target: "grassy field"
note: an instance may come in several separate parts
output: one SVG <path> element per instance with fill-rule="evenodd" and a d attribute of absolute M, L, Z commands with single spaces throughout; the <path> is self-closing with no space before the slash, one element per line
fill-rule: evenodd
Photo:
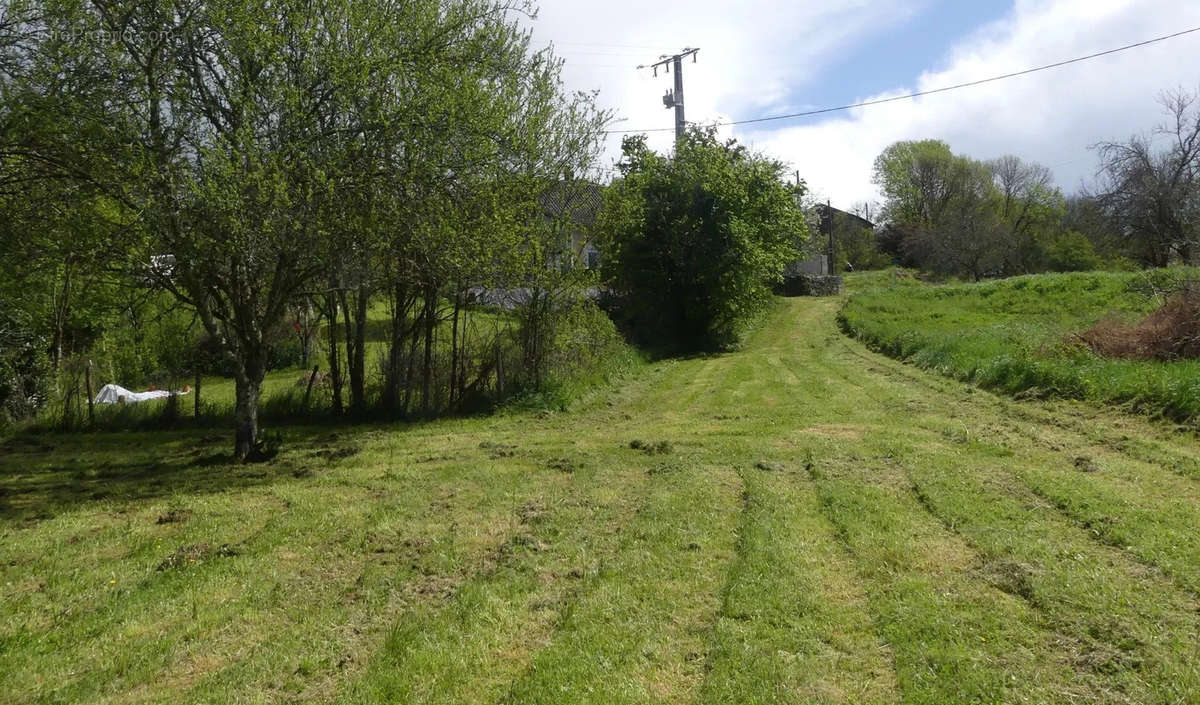
<path fill-rule="evenodd" d="M 1183 703 L 1200 701 L 1200 456 L 1195 439 L 1141 419 L 1070 401 L 1011 400 L 899 363 L 839 334 L 835 320 L 839 300 L 785 300 L 741 353 L 656 363 L 621 387 L 594 393 L 570 413 L 509 414 L 415 425 L 289 430 L 285 450 L 269 465 L 228 465 L 226 435 L 209 431 L 24 436 L 4 443 L 0 468 L 0 703 L 371 703 Z"/>
<path fill-rule="evenodd" d="M 844 330 L 880 352 L 940 373 L 1013 394 L 1065 397 L 1121 406 L 1194 426 L 1200 418 L 1200 361 L 1161 362 L 1103 359 L 1071 338 L 1108 316 L 1133 322 L 1163 303 L 1152 293 L 1178 281 L 1200 279 L 1200 270 L 1182 268 L 1151 273 L 1091 273 L 1036 275 L 967 285 L 932 286 L 887 272 L 850 276 L 851 297 L 838 317 Z"/>

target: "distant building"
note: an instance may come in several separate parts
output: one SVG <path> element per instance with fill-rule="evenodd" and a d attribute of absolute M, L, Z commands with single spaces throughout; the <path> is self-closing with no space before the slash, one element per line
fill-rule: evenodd
<path fill-rule="evenodd" d="M 856 227 L 874 230 L 875 225 L 868 220 L 857 215 L 835 208 L 825 203 L 819 203 L 809 211 L 809 228 L 812 236 L 804 248 L 808 257 L 794 261 L 785 268 L 785 277 L 793 277 L 801 275 L 827 276 L 836 274 L 837 267 L 831 265 L 837 258 L 836 245 L 831 234 L 847 227 Z"/>
<path fill-rule="evenodd" d="M 603 193 L 601 185 L 585 180 L 564 180 L 558 182 L 544 193 L 539 200 L 545 217 L 555 227 L 562 228 L 564 255 L 553 258 L 556 263 L 569 263 L 574 266 L 595 269 L 600 266 L 600 253 L 593 240 L 593 230 L 603 203 Z"/>

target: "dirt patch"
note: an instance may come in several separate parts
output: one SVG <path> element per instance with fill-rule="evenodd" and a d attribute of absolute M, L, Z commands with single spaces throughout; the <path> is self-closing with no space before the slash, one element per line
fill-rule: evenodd
<path fill-rule="evenodd" d="M 568 474 L 574 473 L 580 466 L 574 461 L 568 458 L 556 458 L 551 460 L 546 464 L 550 468 Z"/>
<path fill-rule="evenodd" d="M 355 456 L 360 452 L 360 448 L 356 447 L 343 446 L 336 448 L 326 449 L 319 452 L 316 455 L 328 461 L 335 461 L 344 459 Z"/>
<path fill-rule="evenodd" d="M 1138 671 L 1143 668 L 1145 660 L 1143 656 L 1146 646 L 1145 642 L 1135 635 L 1131 625 L 1118 618 L 1113 617 L 1087 625 L 1087 637 L 1075 661 L 1075 667 L 1106 675 L 1112 675 L 1124 671 Z"/>
<path fill-rule="evenodd" d="M 455 456 L 443 454 L 444 455 L 432 455 L 419 458 L 414 462 L 421 464 L 451 461 L 455 459 Z"/>
<path fill-rule="evenodd" d="M 980 571 L 986 580 L 997 589 L 1014 596 L 1019 597 L 1028 602 L 1034 603 L 1036 596 L 1033 582 L 1037 572 L 1034 567 L 1027 564 L 1009 560 L 996 560 L 987 562 Z"/>
<path fill-rule="evenodd" d="M 214 547 L 210 543 L 201 542 L 183 546 L 169 555 L 157 566 L 156 570 L 161 571 L 199 563 L 215 557 L 231 557 L 240 554 L 237 549 L 227 544 Z"/>
<path fill-rule="evenodd" d="M 487 451 L 490 458 L 497 459 L 513 457 L 517 454 L 518 446 L 510 444 L 497 443 L 485 441 L 479 444 L 480 449 Z"/>
<path fill-rule="evenodd" d="M 530 501 L 521 505 L 517 510 L 517 514 L 521 524 L 526 525 L 537 524 L 543 522 L 549 513 L 545 505 L 540 502 L 534 501 Z"/>
<path fill-rule="evenodd" d="M 827 438 L 842 440 L 861 440 L 865 434 L 865 429 L 859 426 L 844 424 L 821 424 L 801 430 L 801 433 Z"/>
<path fill-rule="evenodd" d="M 186 521 L 191 518 L 192 514 L 191 510 L 181 509 L 171 509 L 157 516 L 155 523 L 159 525 L 174 523 L 181 523 Z"/>
<path fill-rule="evenodd" d="M 673 445 L 670 441 L 662 440 L 655 442 L 651 442 L 635 439 L 628 444 L 631 449 L 640 450 L 649 455 L 660 455 L 673 453 Z"/>
<path fill-rule="evenodd" d="M 452 598 L 457 592 L 464 579 L 454 575 L 423 575 L 403 584 L 401 591 L 402 595 L 407 603 L 428 601 L 437 602 L 443 602 Z"/>

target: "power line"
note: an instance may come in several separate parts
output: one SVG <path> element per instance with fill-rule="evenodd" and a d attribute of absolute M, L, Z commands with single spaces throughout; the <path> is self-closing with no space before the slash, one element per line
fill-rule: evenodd
<path fill-rule="evenodd" d="M 654 51 L 663 51 L 667 48 L 663 46 L 654 46 L 607 43 L 577 42 L 573 42 L 554 40 L 548 42 L 558 45 L 567 45 L 588 47 L 613 48 L 632 49 Z"/>
<path fill-rule="evenodd" d="M 806 117 L 906 100 L 976 86 L 1077 63 L 1165 41 L 1200 31 L 1200 26 L 1189 29 L 1112 49 L 1071 59 L 1010 73 L 944 87 L 846 105 L 789 114 L 733 121 L 717 122 L 714 126 L 733 126 Z M 651 128 L 642 130 L 608 130 L 606 134 L 624 134 L 671 131 L 675 128 Z"/>
<path fill-rule="evenodd" d="M 645 52 L 631 50 L 627 51 L 589 51 L 565 50 L 559 50 L 555 47 L 555 55 L 590 56 L 595 56 L 614 57 L 618 58 L 639 56 Z M 545 48 L 551 48 L 549 45 Z"/>

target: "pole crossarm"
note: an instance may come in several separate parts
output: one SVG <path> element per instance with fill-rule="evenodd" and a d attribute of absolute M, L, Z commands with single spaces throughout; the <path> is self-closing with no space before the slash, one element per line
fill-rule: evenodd
<path fill-rule="evenodd" d="M 687 47 L 677 54 L 660 56 L 659 60 L 651 64 L 639 65 L 638 69 L 651 68 L 657 78 L 659 67 L 663 67 L 669 75 L 673 65 L 675 72 L 673 90 L 668 90 L 663 99 L 664 106 L 669 109 L 674 108 L 675 112 L 675 124 L 676 140 L 681 139 L 686 128 L 683 80 L 683 59 L 690 55 L 695 63 L 699 48 Z"/>

